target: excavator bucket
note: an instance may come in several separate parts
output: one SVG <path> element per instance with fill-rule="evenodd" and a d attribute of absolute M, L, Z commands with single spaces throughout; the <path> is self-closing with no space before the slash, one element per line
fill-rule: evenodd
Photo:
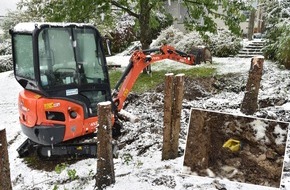
<path fill-rule="evenodd" d="M 190 54 L 194 55 L 195 57 L 195 64 L 201 64 L 203 61 L 204 63 L 208 62 L 212 63 L 212 55 L 209 49 L 209 48 L 202 46 L 193 46 L 189 53 Z"/>

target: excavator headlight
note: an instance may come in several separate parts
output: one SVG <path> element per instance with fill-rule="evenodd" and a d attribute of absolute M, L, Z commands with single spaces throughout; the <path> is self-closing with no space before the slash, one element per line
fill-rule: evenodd
<path fill-rule="evenodd" d="M 72 119 L 75 119 L 77 116 L 77 112 L 73 111 L 69 111 L 69 114 Z"/>

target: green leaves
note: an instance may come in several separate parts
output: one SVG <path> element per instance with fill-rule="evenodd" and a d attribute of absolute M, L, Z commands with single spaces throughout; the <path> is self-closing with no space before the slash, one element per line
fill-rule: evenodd
<path fill-rule="evenodd" d="M 217 25 L 216 23 L 221 21 L 215 20 L 218 19 L 223 20 L 228 27 L 230 31 L 237 35 L 241 35 L 241 29 L 239 24 L 246 19 L 243 13 L 243 10 L 248 10 L 248 8 L 242 1 L 234 0 L 230 1 L 226 0 L 219 1 L 201 0 L 184 0 L 184 5 L 187 9 L 188 13 L 188 17 L 186 20 L 186 25 L 188 29 L 195 30 L 199 31 L 202 35 L 207 32 L 215 33 L 217 29 Z"/>
<path fill-rule="evenodd" d="M 158 33 L 158 30 L 169 24 L 172 24 L 170 17 L 164 17 L 168 20 L 162 20 L 160 15 L 166 15 L 164 8 L 168 1 L 160 0 L 78 0 L 53 0 L 49 1 L 45 0 L 22 0 L 18 5 L 18 7 L 35 18 L 42 21 L 59 22 L 89 22 L 95 24 L 102 33 L 107 33 L 111 30 L 115 30 L 116 26 L 115 22 L 119 21 L 120 17 L 125 13 L 131 15 L 136 19 L 135 26 L 137 29 L 137 34 L 140 38 L 143 47 L 148 47 L 155 36 L 151 33 Z M 224 20 L 223 21 L 233 33 L 240 35 L 241 31 L 239 23 L 244 20 L 243 10 L 247 10 L 247 8 L 243 1 L 237 0 L 183 0 L 178 7 L 182 7 L 183 12 L 186 12 L 185 24 L 187 29 L 200 31 L 199 32 L 206 38 L 205 32 L 215 33 L 217 29 L 216 19 Z"/>

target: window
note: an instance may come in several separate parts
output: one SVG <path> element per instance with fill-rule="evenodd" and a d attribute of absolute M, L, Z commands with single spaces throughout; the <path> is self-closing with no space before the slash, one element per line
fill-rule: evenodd
<path fill-rule="evenodd" d="M 14 50 L 15 52 L 14 57 L 15 63 L 16 75 L 21 77 L 34 80 L 35 79 L 34 68 L 33 59 L 32 36 L 30 35 L 20 35 L 16 34 L 13 38 L 14 45 L 15 49 Z"/>
<path fill-rule="evenodd" d="M 104 58 L 101 51 L 100 42 L 96 40 L 96 36 L 95 30 L 84 28 L 47 28 L 42 30 L 39 34 L 38 38 L 40 77 L 42 88 L 52 88 L 56 86 L 72 84 L 78 85 L 92 83 L 100 83 L 105 80 L 104 67 Z M 101 40 L 98 37 L 97 40 Z"/>
<path fill-rule="evenodd" d="M 41 83 L 43 87 L 50 86 L 55 86 L 69 84 L 78 82 L 79 81 L 74 79 L 77 75 L 76 63 L 74 55 L 72 35 L 71 34 L 71 30 L 68 28 L 46 28 L 40 32 L 38 39 L 39 49 L 39 57 L 40 75 Z"/>
<path fill-rule="evenodd" d="M 100 46 L 100 43 L 96 44 L 95 34 L 93 30 L 91 29 L 76 29 L 75 37 L 76 37 L 77 60 L 79 64 L 80 68 L 83 68 L 83 71 L 81 71 L 85 77 L 85 82 L 88 83 L 98 83 L 98 81 L 103 81 L 105 77 L 104 74 L 103 66 L 104 62 L 103 63 L 103 58 Z"/>

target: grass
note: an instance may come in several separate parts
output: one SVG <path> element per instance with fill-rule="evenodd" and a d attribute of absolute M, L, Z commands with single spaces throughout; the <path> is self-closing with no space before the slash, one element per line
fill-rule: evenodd
<path fill-rule="evenodd" d="M 150 75 L 141 73 L 133 87 L 132 92 L 141 93 L 154 89 L 160 84 L 164 82 L 165 74 L 171 72 L 169 73 L 179 74 L 183 73 L 187 77 L 193 78 L 202 77 L 211 77 L 215 75 L 216 73 L 216 69 L 211 67 L 193 67 L 189 69 L 165 70 L 154 71 L 154 69 Z M 114 88 L 118 81 L 121 77 L 122 73 L 122 71 L 118 70 L 110 70 L 109 73 L 110 78 L 111 88 Z"/>

